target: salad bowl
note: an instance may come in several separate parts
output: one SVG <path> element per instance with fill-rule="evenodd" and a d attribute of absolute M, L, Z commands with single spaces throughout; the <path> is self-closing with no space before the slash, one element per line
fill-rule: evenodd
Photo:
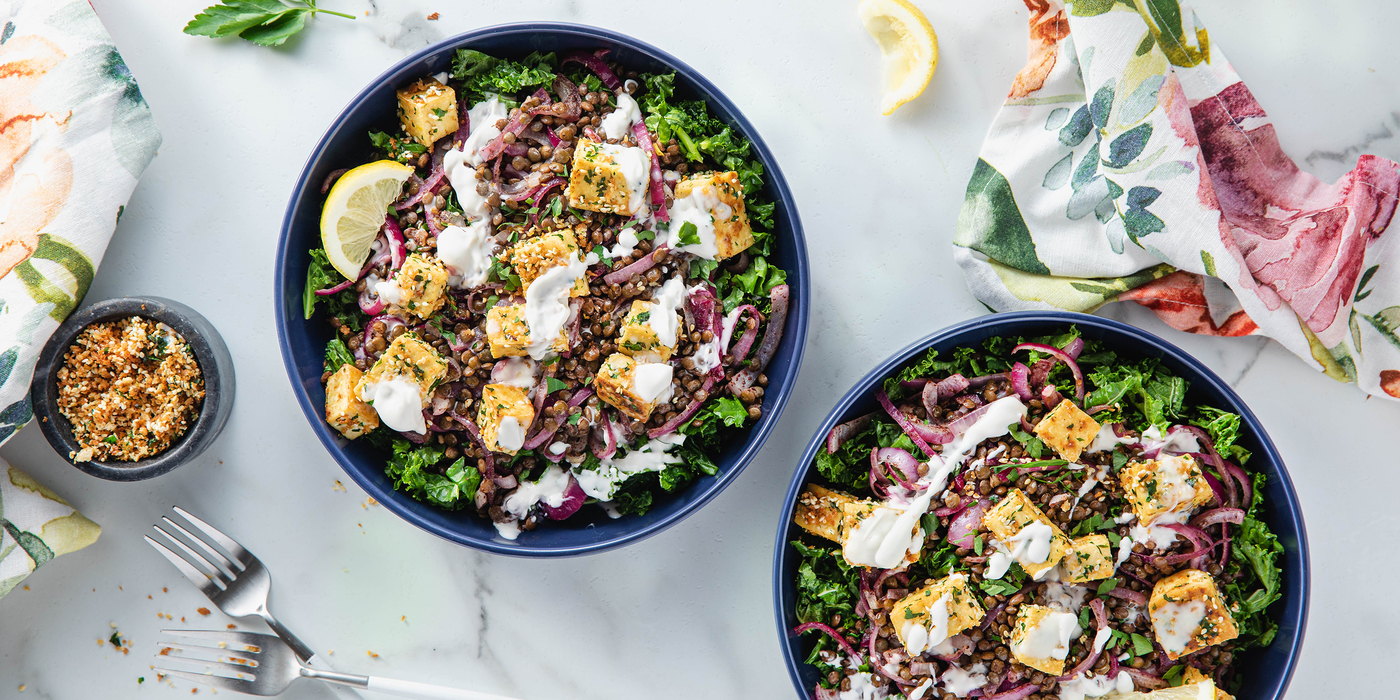
<path fill-rule="evenodd" d="M 1280 455 L 1256 417 L 1232 389 L 1203 364 L 1161 338 L 1119 322 L 1084 314 L 1034 311 L 990 315 L 974 319 L 934 333 L 897 352 L 860 380 L 837 404 L 800 457 L 778 523 L 773 570 L 773 600 L 781 647 L 789 674 L 800 697 L 812 697 L 820 677 L 819 669 L 807 662 L 822 634 L 796 634 L 797 628 L 826 627 L 797 619 L 799 570 L 806 554 L 793 544 L 803 538 L 803 529 L 794 522 L 800 496 L 812 481 L 824 481 L 813 463 L 819 451 L 825 449 L 834 428 L 869 414 L 883 415 L 879 401 L 889 402 L 882 390 L 883 383 L 934 349 L 944 359 L 956 348 L 979 347 L 990 338 L 1013 339 L 1064 333 L 1071 326 L 1077 327 L 1080 337 L 1126 361 L 1156 358 L 1161 367 L 1188 383 L 1182 406 L 1206 405 L 1239 415 L 1237 446 L 1249 451 L 1248 470 L 1265 476 L 1261 519 L 1283 548 L 1277 559 L 1279 599 L 1260 612 L 1278 626 L 1271 643 L 1239 652 L 1234 667 L 1244 683 L 1236 696 L 1242 700 L 1275 700 L 1283 696 L 1295 668 L 1306 627 L 1310 587 L 1309 552 L 1302 514 L 1293 486 Z M 1019 698 L 1027 685 L 1002 693 Z M 831 690 L 820 690 L 829 697 L 846 697 Z M 982 537 L 977 536 L 976 553 L 981 555 Z M 929 697 L 940 695 L 942 689 L 935 689 Z"/>
<path fill-rule="evenodd" d="M 650 45 L 608 30 L 570 24 L 532 23 L 496 26 L 465 33 L 423 49 L 387 70 L 353 99 L 314 148 L 295 186 L 284 219 L 275 262 L 275 315 L 280 347 L 294 394 L 316 436 L 347 474 L 387 509 L 421 529 L 458 544 L 494 553 L 528 557 L 570 556 L 616 548 L 660 532 L 695 511 L 723 490 L 755 456 L 780 416 L 798 372 L 805 343 L 808 318 L 807 256 L 802 231 L 793 199 L 777 163 L 755 129 L 718 88 L 680 60 Z M 396 128 L 396 91 L 426 76 L 450 71 L 457 50 L 468 49 L 514 60 L 535 52 L 608 51 L 607 58 L 638 72 L 675 72 L 676 95 L 703 100 L 714 117 L 751 142 L 753 154 L 766 172 L 763 195 L 775 204 L 771 261 L 788 271 L 789 309 L 781 340 L 766 369 L 767 381 L 761 418 L 723 446 L 714 473 L 657 498 L 649 511 L 611 519 L 600 507 L 506 539 L 491 522 L 467 510 L 448 510 L 413 498 L 399 490 L 385 471 L 386 452 L 361 440 L 348 440 L 325 421 L 326 393 L 322 378 L 327 344 L 336 336 L 320 313 L 308 320 L 302 312 L 312 249 L 321 245 L 319 229 L 324 183 L 338 171 L 373 159 L 368 131 Z"/>

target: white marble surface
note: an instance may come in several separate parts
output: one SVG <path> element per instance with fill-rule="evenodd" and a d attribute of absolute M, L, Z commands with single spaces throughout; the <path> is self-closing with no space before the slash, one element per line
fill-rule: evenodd
<path fill-rule="evenodd" d="M 255 549 L 275 574 L 274 608 L 287 624 L 343 670 L 399 676 L 528 698 L 793 698 L 778 649 L 770 592 L 771 551 L 780 502 L 799 452 L 840 394 L 880 358 L 931 330 L 980 314 L 947 250 L 981 135 L 1025 56 L 1025 9 L 1016 0 L 918 0 L 940 34 L 943 60 L 926 94 L 890 119 L 876 111 L 877 52 L 855 18 L 854 0 L 709 0 L 704 3 L 562 1 L 322 0 L 325 6 L 362 15 L 356 22 L 325 16 L 284 50 L 184 36 L 179 30 L 206 0 L 93 0 L 156 114 L 165 144 L 130 201 L 89 299 L 139 293 L 172 296 L 200 309 L 223 333 L 238 365 L 238 398 L 228 429 L 201 461 L 154 481 L 126 485 L 99 481 L 65 465 L 30 425 L 0 453 L 62 494 L 105 528 L 97 544 L 44 567 L 0 603 L 0 698 L 187 697 L 189 684 L 157 685 L 148 667 L 160 627 L 224 625 L 195 613 L 207 601 L 141 541 L 141 534 L 174 503 L 202 514 Z M 293 179 L 329 120 L 368 80 L 408 53 L 442 37 L 493 23 L 541 19 L 585 22 L 617 29 L 663 47 L 704 72 L 744 109 L 779 157 L 801 209 L 812 257 L 813 315 L 806 365 L 786 413 L 763 452 L 723 495 L 679 526 L 625 550 L 563 561 L 532 561 L 483 555 L 439 541 L 371 505 L 321 448 L 295 405 L 276 347 L 270 293 L 275 236 Z M 1400 523 L 1391 504 L 1400 484 L 1395 445 L 1400 407 L 1330 381 L 1266 340 L 1210 340 L 1173 332 L 1139 309 L 1108 309 L 1185 347 L 1229 380 L 1260 415 L 1293 471 L 1313 544 L 1313 615 L 1292 698 L 1370 689 L 1369 670 L 1388 668 L 1399 651 L 1396 607 L 1367 599 L 1400 573 L 1392 534 Z M 1335 179 L 1364 150 L 1400 160 L 1400 74 L 1391 34 L 1400 21 L 1400 5 L 1378 0 L 1326 4 L 1304 0 L 1231 0 L 1200 4 L 1199 13 L 1272 117 L 1286 151 L 1319 176 Z M 98 645 L 113 623 L 134 643 L 129 656 Z M 309 684 L 288 697 L 330 697 Z"/>

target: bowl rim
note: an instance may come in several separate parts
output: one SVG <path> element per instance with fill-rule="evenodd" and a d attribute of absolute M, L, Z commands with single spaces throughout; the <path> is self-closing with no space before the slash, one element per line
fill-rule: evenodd
<path fill-rule="evenodd" d="M 496 554 L 527 558 L 564 557 L 596 553 L 630 545 L 666 530 L 694 513 L 726 489 L 760 452 L 784 410 L 799 375 L 807 343 L 810 302 L 808 251 L 796 202 L 777 161 L 756 128 L 726 94 L 700 72 L 668 52 L 633 37 L 601 27 L 565 22 L 518 22 L 488 26 L 447 37 L 417 51 L 390 66 L 354 95 L 332 120 L 311 151 L 294 184 L 281 222 L 274 265 L 274 319 L 283 363 L 299 406 L 325 450 L 349 477 L 395 515 L 426 532 L 459 545 Z M 774 195 L 773 200 L 793 203 L 786 213 L 793 233 L 793 255 L 798 264 L 788 273 L 801 281 L 790 307 L 785 336 L 792 333 L 795 343 L 785 379 L 786 390 L 774 396 L 759 424 L 749 429 L 746 447 L 732 460 L 733 467 L 720 473 L 699 497 L 663 518 L 610 539 L 580 545 L 523 547 L 514 544 L 473 538 L 425 520 L 397 501 L 408 496 L 364 479 L 348 464 L 317 407 L 301 385 L 293 360 L 283 300 L 287 291 L 282 280 L 289 250 L 292 217 L 322 153 L 326 150 L 337 127 L 383 83 L 392 80 L 397 73 L 440 51 L 464 47 L 480 39 L 500 33 L 529 33 L 563 35 L 616 43 L 653 58 L 708 91 L 715 105 L 725 110 L 765 164 L 767 183 Z M 686 489 L 700 488 L 694 483 Z M 292 321 L 310 323 L 299 318 Z"/>
<path fill-rule="evenodd" d="M 1072 324 L 1124 335 L 1124 340 L 1143 344 L 1186 365 L 1238 405 L 1242 421 L 1255 435 L 1269 462 L 1277 466 L 1278 482 L 1285 494 L 1286 509 L 1276 508 L 1276 516 L 1291 522 L 1298 532 L 1298 552 L 1301 560 L 1300 585 L 1296 595 L 1301 598 L 1296 625 L 1297 633 L 1288 643 L 1287 663 L 1273 696 L 1276 700 L 1284 696 L 1296 669 L 1306 630 L 1310 607 L 1311 577 L 1310 551 L 1300 503 L 1286 467 L 1274 444 L 1257 417 L 1232 387 L 1197 359 L 1166 340 L 1146 331 L 1116 320 L 1081 313 L 1062 311 L 1021 311 L 992 314 L 967 320 L 933 332 L 911 343 L 882 361 L 854 384 L 832 409 L 813 436 L 797 465 L 783 503 L 774 544 L 772 597 L 774 613 L 781 650 L 790 678 L 800 698 L 810 698 L 811 694 L 803 684 L 799 669 L 806 664 L 796 657 L 795 638 L 787 627 L 783 596 L 786 580 L 784 570 L 789 553 L 787 545 L 793 525 L 791 516 L 800 490 L 807 483 L 816 452 L 825 443 L 825 438 L 844 415 L 886 377 L 929 347 L 968 333 L 994 327 L 1031 323 Z"/>
<path fill-rule="evenodd" d="M 105 299 L 89 305 L 71 314 L 46 341 L 37 360 L 29 394 L 32 411 L 47 442 L 62 459 L 83 472 L 110 481 L 125 482 L 140 481 L 165 474 L 197 458 L 221 433 L 230 412 L 235 390 L 231 357 L 222 338 L 212 324 L 194 309 L 180 302 L 158 296 L 128 296 Z M 69 452 L 78 445 L 73 437 L 71 423 L 56 408 L 55 393 L 56 375 L 63 365 L 63 357 L 81 333 L 92 325 L 132 316 L 147 318 L 168 325 L 184 338 L 199 366 L 206 390 L 199 413 L 181 436 L 163 452 L 135 462 L 78 462 L 69 457 Z"/>

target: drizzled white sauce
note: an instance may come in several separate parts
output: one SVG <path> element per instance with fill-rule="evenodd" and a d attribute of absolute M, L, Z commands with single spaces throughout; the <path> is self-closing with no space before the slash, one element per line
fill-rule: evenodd
<path fill-rule="evenodd" d="M 683 461 L 680 456 L 666 453 L 671 449 L 684 443 L 685 435 L 672 433 L 650 440 L 641 447 L 602 461 L 597 470 L 578 470 L 576 477 L 585 494 L 602 502 L 612 499 L 619 484 L 634 474 L 663 470 L 666 466 Z"/>
<path fill-rule="evenodd" d="M 519 534 L 518 521 L 524 518 L 536 504 L 542 503 L 554 509 L 562 505 L 569 485 L 569 474 L 556 465 L 550 465 L 538 481 L 521 483 L 518 488 L 504 499 L 503 510 L 516 518 L 503 528 L 503 523 L 496 523 L 497 530 L 505 539 L 514 540 Z"/>
<path fill-rule="evenodd" d="M 396 305 L 401 304 L 403 300 L 402 291 L 398 285 L 396 279 L 390 279 L 382 281 L 375 282 L 373 286 L 378 297 L 386 303 Z"/>
<path fill-rule="evenodd" d="M 597 145 L 598 150 L 611 158 L 624 178 L 629 192 L 628 210 L 622 214 L 633 215 L 643 210 L 650 180 L 650 158 L 640 147 L 626 147 L 615 144 L 602 143 Z"/>
<path fill-rule="evenodd" d="M 1016 396 L 1008 396 L 989 403 L 986 412 L 962 434 L 955 437 L 953 441 L 946 445 L 942 453 L 944 461 L 956 465 L 966 458 L 979 444 L 987 439 L 1007 435 L 1011 424 L 1019 422 L 1020 418 L 1026 415 L 1027 409 Z"/>
<path fill-rule="evenodd" d="M 678 309 L 684 304 L 687 295 L 684 283 L 678 278 L 669 278 L 655 296 L 651 304 L 648 324 L 661 345 L 672 348 L 676 345 L 679 322 Z"/>
<path fill-rule="evenodd" d="M 673 368 L 667 363 L 643 363 L 636 366 L 633 375 L 633 384 L 632 389 L 637 398 L 647 403 L 653 403 L 664 393 L 671 393 L 667 390 L 672 389 L 672 380 Z"/>
<path fill-rule="evenodd" d="M 960 698 L 965 697 L 972 691 L 984 686 L 987 681 L 986 673 L 987 667 L 981 663 L 976 663 L 968 669 L 964 669 L 955 664 L 951 664 L 939 677 L 945 690 Z"/>
<path fill-rule="evenodd" d="M 547 449 L 550 454 L 555 455 L 563 454 L 568 449 L 568 444 L 561 441 L 557 441 L 550 444 Z"/>
<path fill-rule="evenodd" d="M 455 283 L 462 288 L 472 288 L 486 283 L 492 263 L 491 256 L 495 246 L 492 236 L 490 220 L 482 218 L 465 228 L 453 225 L 442 230 L 437 236 L 437 256 L 448 267 L 454 278 L 459 278 Z"/>
<path fill-rule="evenodd" d="M 1150 616 L 1157 639 L 1166 651 L 1176 653 L 1184 651 L 1205 616 L 1206 606 L 1202 600 L 1187 600 L 1189 601 L 1167 603 L 1152 612 Z"/>
<path fill-rule="evenodd" d="M 1169 436 L 1163 436 L 1158 426 L 1154 425 L 1142 432 L 1141 442 L 1145 449 L 1158 448 L 1164 452 L 1168 452 L 1180 454 L 1190 452 L 1200 452 L 1201 448 L 1193 433 L 1187 430 L 1178 430 Z"/>
<path fill-rule="evenodd" d="M 934 679 L 930 678 L 927 678 L 907 695 L 908 700 L 921 700 L 925 695 L 933 686 Z"/>
<path fill-rule="evenodd" d="M 631 96 L 624 92 L 619 92 L 616 97 L 617 106 L 615 110 L 603 118 L 601 127 L 605 136 L 609 139 L 621 139 L 627 134 L 631 133 L 633 124 L 642 119 L 638 104 Z"/>
<path fill-rule="evenodd" d="M 916 619 L 907 621 L 902 631 L 906 649 L 911 656 L 918 656 L 929 648 L 943 643 L 948 637 L 948 606 L 951 601 L 951 593 L 945 593 L 926 610 L 929 617 L 927 628 Z"/>
<path fill-rule="evenodd" d="M 1005 544 L 999 541 L 993 541 L 993 552 L 989 555 L 985 577 L 992 579 L 1000 579 L 1006 572 L 1013 561 L 1019 562 L 1028 569 L 1030 565 L 1042 564 L 1048 559 L 1055 529 L 1037 520 L 1029 523 L 1009 539 Z M 1038 580 L 1044 579 L 1055 567 L 1051 567 L 1037 573 L 1034 578 Z M 1007 548 L 1008 543 L 1013 548 Z"/>
<path fill-rule="evenodd" d="M 385 426 L 395 431 L 427 434 L 426 422 L 422 414 L 422 395 L 420 386 L 415 382 L 403 376 L 396 376 L 363 386 L 360 398 L 372 406 Z"/>
<path fill-rule="evenodd" d="M 514 415 L 510 415 L 500 418 L 497 429 L 497 446 L 506 451 L 513 452 L 518 451 L 523 445 L 525 437 L 525 428 Z"/>
<path fill-rule="evenodd" d="M 838 700 L 881 700 L 889 695 L 884 687 L 873 684 L 871 672 L 858 672 L 849 676 L 850 682 L 850 689 L 837 694 Z"/>
<path fill-rule="evenodd" d="M 919 524 L 920 519 L 928 509 L 934 494 L 943 488 L 928 488 L 906 505 L 901 506 L 890 503 L 879 506 L 853 528 L 843 545 L 843 554 L 848 561 L 854 564 L 884 569 L 890 569 L 900 565 L 908 554 L 916 554 L 922 547 L 925 534 Z"/>
<path fill-rule="evenodd" d="M 1090 697 L 1100 697 L 1113 693 L 1129 693 L 1135 689 L 1130 675 L 1125 671 L 1121 671 L 1113 678 L 1095 675 L 1092 671 L 1086 671 L 1078 674 L 1072 679 L 1068 681 L 1061 681 L 1059 696 L 1061 700 L 1083 700 Z"/>
<path fill-rule="evenodd" d="M 1051 581 L 1046 584 L 1045 593 L 1045 602 L 1047 606 L 1062 612 L 1077 613 L 1081 609 L 1088 594 L 1088 590 L 1082 587 L 1073 585 L 1065 585 L 1057 581 Z"/>
<path fill-rule="evenodd" d="M 1022 639 L 1013 645 L 1013 653 L 1024 658 L 1065 660 L 1068 652 L 1070 641 L 1077 637 L 1082 631 L 1078 623 L 1077 616 L 1071 613 L 1051 612 L 1027 630 Z"/>
<path fill-rule="evenodd" d="M 732 209 L 721 201 L 713 184 L 706 183 L 694 186 L 687 196 L 675 199 L 670 211 L 671 219 L 669 231 L 668 244 L 671 249 L 694 254 L 699 257 L 714 260 L 718 254 L 714 220 L 726 220 L 734 215 Z M 680 243 L 681 230 L 687 222 L 694 225 L 699 242 L 686 245 Z"/>
<path fill-rule="evenodd" d="M 541 360 L 554 353 L 554 343 L 571 314 L 568 302 L 576 281 L 587 272 L 587 265 L 580 259 L 574 258 L 568 265 L 552 267 L 531 282 L 526 291 L 525 316 L 529 329 L 529 342 L 527 349 L 532 359 Z"/>
<path fill-rule="evenodd" d="M 498 361 L 492 374 L 492 383 L 508 385 L 528 391 L 536 385 L 535 375 L 538 365 L 534 360 L 524 357 L 511 357 Z"/>
<path fill-rule="evenodd" d="M 502 132 L 494 126 L 497 121 L 508 117 L 507 107 L 492 95 L 488 100 L 479 103 L 468 110 L 469 126 L 469 135 L 462 147 L 449 150 L 444 156 L 443 167 L 465 215 L 477 219 L 485 217 L 489 211 L 485 196 L 477 193 L 478 181 L 475 168 L 484 162 L 478 153 L 481 148 L 495 139 Z"/>
<path fill-rule="evenodd" d="M 634 228 L 629 226 L 622 229 L 618 234 L 616 240 L 616 244 L 608 251 L 609 257 L 616 259 L 624 257 L 633 253 L 639 241 Z"/>
<path fill-rule="evenodd" d="M 1120 437 L 1115 433 L 1113 424 L 1104 424 L 1088 447 L 1083 452 L 1092 453 L 1111 451 L 1119 445 L 1136 445 L 1140 442 L 1138 438 L 1130 437 Z"/>

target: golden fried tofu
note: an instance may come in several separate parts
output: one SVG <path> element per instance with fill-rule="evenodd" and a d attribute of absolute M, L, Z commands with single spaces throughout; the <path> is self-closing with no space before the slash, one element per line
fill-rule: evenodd
<path fill-rule="evenodd" d="M 501 445 L 504 432 L 513 435 L 522 441 L 534 418 L 534 411 L 525 390 L 510 385 L 498 384 L 488 384 L 483 387 L 483 391 L 479 406 L 477 421 L 482 440 L 489 450 L 515 455 L 520 445 Z M 507 423 L 503 432 L 503 423 Z"/>
<path fill-rule="evenodd" d="M 1154 460 L 1128 463 L 1120 472 L 1119 478 L 1139 523 L 1149 525 L 1165 513 L 1176 512 L 1188 513 L 1198 507 L 1210 502 L 1215 495 L 1203 475 L 1198 461 L 1190 455 L 1160 455 Z"/>
<path fill-rule="evenodd" d="M 417 142 L 429 149 L 441 138 L 457 131 L 459 126 L 455 90 L 430 77 L 415 82 L 397 92 L 399 115 L 404 130 Z"/>
<path fill-rule="evenodd" d="M 566 227 L 556 230 L 538 233 L 515 244 L 511 250 L 510 261 L 512 266 L 521 279 L 522 287 L 527 290 L 532 282 L 551 268 L 567 266 L 573 262 L 581 260 L 580 252 L 574 232 Z M 586 296 L 589 292 L 588 283 L 581 277 L 576 280 L 570 293 L 572 297 Z"/>
<path fill-rule="evenodd" d="M 1093 534 L 1073 540 L 1065 556 L 1064 567 L 1071 582 L 1079 583 L 1110 578 L 1113 574 L 1115 561 L 1108 537 L 1102 534 Z"/>
<path fill-rule="evenodd" d="M 347 363 L 342 365 L 327 381 L 325 409 L 327 422 L 345 437 L 352 440 L 379 426 L 379 418 L 374 409 L 361 399 L 356 390 L 363 373 L 352 364 Z"/>
<path fill-rule="evenodd" d="M 969 584 L 966 574 L 953 573 L 948 576 L 933 581 L 896 602 L 889 614 L 889 620 L 902 644 L 908 649 L 910 645 L 910 634 L 915 626 L 922 628 L 926 634 L 937 622 L 932 615 L 935 604 L 946 596 L 946 638 L 980 624 L 985 614 Z"/>
<path fill-rule="evenodd" d="M 1234 700 L 1235 697 L 1215 686 L 1212 678 L 1200 670 L 1192 666 L 1187 665 L 1182 676 L 1183 681 L 1183 685 L 1189 685 L 1201 683 L 1209 683 L 1211 688 L 1214 688 L 1214 700 Z"/>
<path fill-rule="evenodd" d="M 808 532 L 840 544 L 844 543 L 845 536 L 858 521 L 857 512 L 867 513 L 877 504 L 859 499 L 849 494 L 832 490 L 810 483 L 799 495 L 794 522 Z"/>
<path fill-rule="evenodd" d="M 492 355 L 497 358 L 503 358 L 515 356 L 527 356 L 530 339 L 529 327 L 525 315 L 525 304 L 498 305 L 490 309 L 487 314 L 486 332 Z M 551 347 L 556 351 L 562 352 L 568 349 L 568 337 L 562 332 L 556 338 Z"/>
<path fill-rule="evenodd" d="M 392 294 L 381 291 L 381 298 L 393 309 L 426 319 L 434 314 L 444 304 L 449 272 L 440 260 L 417 253 L 409 255 L 400 269 L 391 281 L 394 286 Z"/>
<path fill-rule="evenodd" d="M 1093 442 L 1100 429 L 1100 425 L 1072 401 L 1065 399 L 1048 414 L 1035 426 L 1034 433 L 1064 459 L 1073 462 L 1077 461 L 1083 450 Z"/>
<path fill-rule="evenodd" d="M 1042 562 L 1030 562 L 1025 555 L 1015 559 L 1029 575 L 1037 579 L 1042 578 L 1044 573 L 1055 567 L 1065 555 L 1070 545 L 1070 540 L 1019 488 L 1012 488 L 1001 500 L 986 511 L 983 516 L 983 524 L 999 542 L 1005 543 L 1008 549 L 1016 549 L 1010 541 L 1032 522 L 1039 522 L 1050 527 L 1052 532 L 1048 557 Z"/>
<path fill-rule="evenodd" d="M 650 158 L 641 148 L 594 142 L 586 138 L 578 140 L 574 152 L 567 194 L 569 206 L 579 209 L 628 216 L 634 215 L 645 207 L 650 179 Z"/>
<path fill-rule="evenodd" d="M 738 254 L 753 245 L 755 241 L 746 212 L 743 196 L 743 186 L 736 171 L 699 173 L 683 179 L 676 185 L 675 197 L 678 201 L 696 194 L 704 200 L 712 217 L 717 251 L 715 260 L 723 260 Z"/>
<path fill-rule="evenodd" d="M 653 311 L 653 303 L 635 299 L 628 314 L 624 318 L 617 339 L 618 351 L 638 359 L 653 362 L 666 362 L 674 351 L 673 347 L 663 345 L 650 324 L 650 316 Z"/>
<path fill-rule="evenodd" d="M 1156 582 L 1148 603 L 1148 611 L 1156 639 L 1171 660 L 1238 637 L 1238 629 L 1214 580 L 1208 573 L 1195 569 L 1184 569 Z"/>
<path fill-rule="evenodd" d="M 356 396 L 364 396 L 366 386 L 397 377 L 403 377 L 418 384 L 421 393 L 423 406 L 428 406 L 433 390 L 446 374 L 448 364 L 433 348 L 411 331 L 404 333 L 392 341 L 381 356 L 357 384 Z"/>
<path fill-rule="evenodd" d="M 653 402 L 645 401 L 636 394 L 634 384 L 636 370 L 639 364 L 626 354 L 614 353 L 607 358 L 596 373 L 594 388 L 601 400 L 615 407 L 623 413 L 637 420 L 646 421 L 655 407 Z"/>
<path fill-rule="evenodd" d="M 1012 656 L 1022 664 L 1052 676 L 1063 674 L 1070 643 L 1082 632 L 1075 614 L 1057 611 L 1045 606 L 1027 604 L 1021 606 L 1012 630 L 1010 649 Z"/>

